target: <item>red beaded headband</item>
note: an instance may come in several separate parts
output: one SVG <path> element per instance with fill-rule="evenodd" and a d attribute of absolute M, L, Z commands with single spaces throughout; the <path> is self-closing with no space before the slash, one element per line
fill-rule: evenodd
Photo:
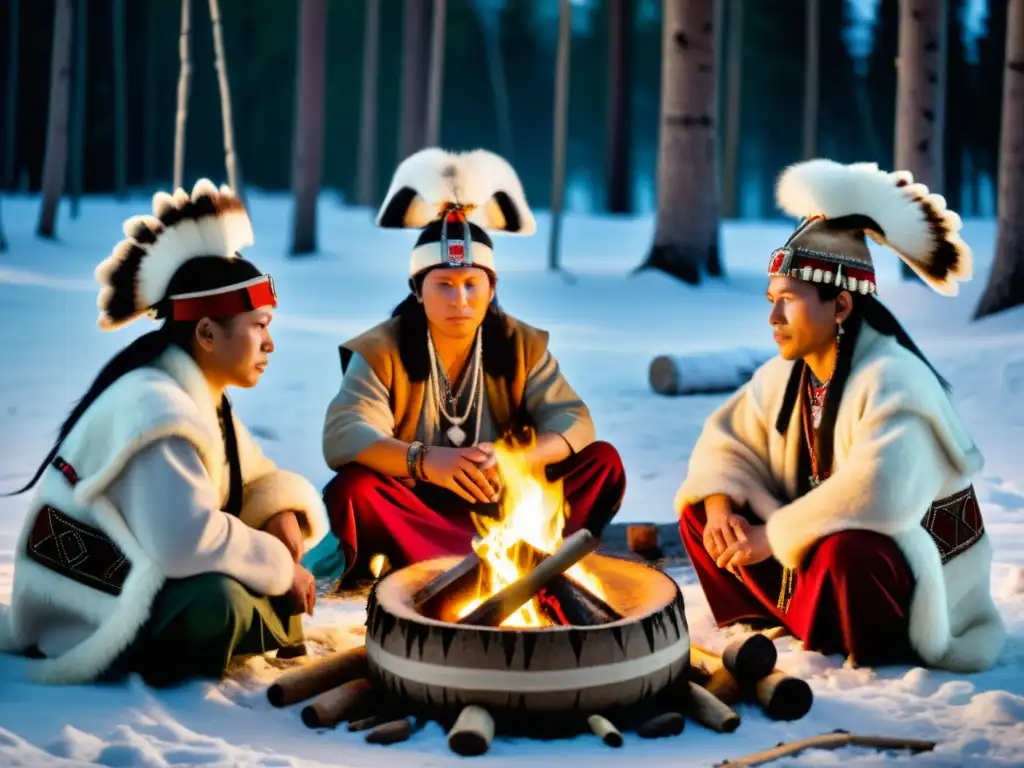
<path fill-rule="evenodd" d="M 255 279 L 223 288 L 171 296 L 171 319 L 175 321 L 198 321 L 204 317 L 219 318 L 230 317 L 262 307 L 277 307 L 277 294 L 271 275 L 263 275 Z"/>

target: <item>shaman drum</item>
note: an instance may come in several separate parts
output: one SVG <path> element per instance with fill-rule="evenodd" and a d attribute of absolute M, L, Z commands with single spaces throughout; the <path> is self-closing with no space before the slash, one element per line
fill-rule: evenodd
<path fill-rule="evenodd" d="M 588 571 L 601 581 L 605 601 L 625 618 L 611 623 L 587 627 L 495 628 L 458 625 L 423 616 L 413 608 L 412 595 L 433 578 L 460 562 L 460 558 L 439 558 L 394 571 L 376 583 L 368 598 L 366 648 L 372 674 L 393 694 L 414 706 L 434 710 L 456 710 L 473 703 L 495 714 L 594 712 L 636 707 L 650 701 L 688 671 L 690 644 L 681 592 L 671 577 L 642 563 L 591 553 L 585 560 Z"/>

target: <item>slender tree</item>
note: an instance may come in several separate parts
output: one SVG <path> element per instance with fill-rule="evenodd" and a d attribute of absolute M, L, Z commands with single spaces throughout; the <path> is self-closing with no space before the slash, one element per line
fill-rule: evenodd
<path fill-rule="evenodd" d="M 300 0 L 299 7 L 298 61 L 293 139 L 292 187 L 294 203 L 291 254 L 304 254 L 317 250 L 317 206 L 323 157 L 325 105 L 324 101 L 326 59 L 327 0 Z"/>
<path fill-rule="evenodd" d="M 113 62 L 114 100 L 114 157 L 115 171 L 114 176 L 116 196 L 121 200 L 125 197 L 127 190 L 127 138 L 128 132 L 127 117 L 127 74 L 125 64 L 126 37 L 125 32 L 125 19 L 126 9 L 125 0 L 113 0 Z"/>
<path fill-rule="evenodd" d="M 630 148 L 632 140 L 631 119 L 632 90 L 631 86 L 633 21 L 631 0 L 608 0 L 608 39 L 609 49 L 606 154 L 607 184 L 607 208 L 610 213 L 628 213 L 631 208 Z"/>
<path fill-rule="evenodd" d="M 70 155 L 71 160 L 70 177 L 70 214 L 72 219 L 78 219 L 80 205 L 80 199 L 84 191 L 84 167 L 87 90 L 87 85 L 88 5 L 88 0 L 77 0 L 75 19 L 75 53 L 73 102 Z"/>
<path fill-rule="evenodd" d="M 400 126 L 398 155 L 401 160 L 423 148 L 425 144 L 427 73 L 429 69 L 427 36 L 429 3 L 425 0 L 405 0 L 402 23 L 403 27 Z"/>
<path fill-rule="evenodd" d="M 363 39 L 363 54 L 357 168 L 357 198 L 360 205 L 370 207 L 375 206 L 377 202 L 376 195 L 377 128 L 381 0 L 367 0 Z"/>
<path fill-rule="evenodd" d="M 185 142 L 192 69 L 190 50 L 191 20 L 191 0 L 181 0 L 181 22 L 179 34 L 179 75 L 177 91 L 177 104 L 175 130 L 173 179 L 173 188 L 183 187 L 184 179 Z"/>
<path fill-rule="evenodd" d="M 20 0 L 9 0 L 9 25 L 7 79 L 6 85 L 3 184 L 8 188 L 14 188 L 16 181 L 16 160 L 17 110 L 19 89 L 20 33 Z"/>
<path fill-rule="evenodd" d="M 946 26 L 944 8 L 948 0 L 901 0 L 900 8 L 895 155 L 895 169 L 911 171 L 915 180 L 940 193 L 943 187 L 943 137 L 945 86 L 945 51 L 943 47 Z M 915 274 L 902 263 L 902 275 L 908 279 Z"/>
<path fill-rule="evenodd" d="M 433 0 L 433 17 L 431 25 L 429 74 L 425 142 L 426 146 L 437 146 L 440 140 L 441 118 L 443 103 L 444 64 L 446 19 L 446 0 Z"/>
<path fill-rule="evenodd" d="M 57 0 L 53 28 L 53 44 L 51 56 L 50 86 L 45 157 L 42 181 L 42 205 L 37 230 L 39 237 L 52 238 L 56 237 L 56 220 L 60 199 L 64 190 L 67 163 L 71 81 L 71 57 L 73 38 L 73 22 L 74 16 L 72 0 Z"/>
<path fill-rule="evenodd" d="M 570 72 L 572 9 L 571 0 L 560 0 L 559 7 L 560 11 L 556 62 L 554 120 L 554 135 L 551 209 L 551 224 L 549 244 L 549 267 L 553 270 L 560 269 L 560 249 L 562 214 L 566 169 L 566 138 L 569 95 L 569 76 Z"/>
<path fill-rule="evenodd" d="M 2 209 L 0 207 L 0 252 L 3 252 L 7 250 L 8 246 L 3 224 Z M 2 201 L 2 197 L 0 197 L 0 201 Z"/>
<path fill-rule="evenodd" d="M 209 7 L 214 47 L 215 60 L 214 65 L 218 76 L 224 143 L 225 161 L 228 184 L 240 197 L 243 193 L 238 168 L 238 164 L 235 146 L 230 91 L 223 37 L 219 0 L 209 0 Z"/>
<path fill-rule="evenodd" d="M 739 212 L 737 189 L 740 185 L 740 175 L 738 163 L 742 112 L 742 83 L 744 28 L 744 8 L 746 0 L 718 0 L 721 9 L 716 18 L 725 28 L 717 32 L 719 40 L 725 39 L 724 70 L 726 74 L 726 87 L 723 146 L 721 151 L 722 163 L 722 209 L 726 217 L 737 217 Z"/>
<path fill-rule="evenodd" d="M 803 124 L 803 158 L 809 160 L 818 156 L 818 146 L 820 87 L 819 75 L 820 71 L 820 0 L 805 0 L 805 65 Z"/>
<path fill-rule="evenodd" d="M 719 191 L 716 144 L 717 121 L 714 4 L 699 0 L 663 0 L 661 105 L 658 157 L 657 212 L 653 245 L 643 267 L 659 269 L 690 284 L 698 284 L 704 271 L 713 276 L 722 272 L 719 256 Z"/>
<path fill-rule="evenodd" d="M 995 257 L 987 286 L 976 311 L 976 317 L 984 317 L 1024 303 L 1024 0 L 1009 0 L 1006 30 L 1006 45 L 1000 138 L 998 186 L 998 226 Z"/>

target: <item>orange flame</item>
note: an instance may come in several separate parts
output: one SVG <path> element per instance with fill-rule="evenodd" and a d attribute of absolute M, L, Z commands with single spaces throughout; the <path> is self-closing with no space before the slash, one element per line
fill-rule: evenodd
<path fill-rule="evenodd" d="M 499 517 L 493 518 L 472 513 L 471 517 L 480 535 L 473 543 L 474 550 L 484 563 L 484 573 L 478 593 L 456 612 L 460 618 L 468 614 L 489 597 L 516 581 L 536 564 L 525 561 L 523 543 L 529 544 L 538 552 L 553 554 L 563 542 L 562 529 L 569 513 L 561 481 L 549 481 L 541 471 L 534 471 L 529 464 L 526 448 L 515 450 L 502 443 L 496 444 L 497 466 L 504 488 Z M 502 623 L 503 627 L 543 627 L 554 625 L 540 609 L 539 601 L 535 597 Z M 601 598 L 605 597 L 600 581 L 578 563 L 567 570 L 566 574 Z"/>

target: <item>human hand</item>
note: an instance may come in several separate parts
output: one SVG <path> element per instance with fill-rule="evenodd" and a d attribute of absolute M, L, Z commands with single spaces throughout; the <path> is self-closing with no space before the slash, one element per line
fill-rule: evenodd
<path fill-rule="evenodd" d="M 275 515 L 264 525 L 263 530 L 283 542 L 288 549 L 294 562 L 298 563 L 302 558 L 304 547 L 304 539 L 299 525 L 297 516 L 295 512 L 286 510 Z"/>
<path fill-rule="evenodd" d="M 497 451 L 493 442 L 482 442 L 475 447 L 488 457 L 478 466 L 499 495 L 501 491 L 501 479 L 497 464 Z"/>
<path fill-rule="evenodd" d="M 315 579 L 309 571 L 297 562 L 293 565 L 293 575 L 292 584 L 288 593 L 294 604 L 303 612 L 312 616 L 316 600 L 316 584 Z"/>
<path fill-rule="evenodd" d="M 430 447 L 423 459 L 423 474 L 428 482 L 450 490 L 469 502 L 492 503 L 498 500 L 497 487 L 479 467 L 488 460 L 488 454 L 477 447 L 460 448 Z"/>
<path fill-rule="evenodd" d="M 748 526 L 748 531 L 746 535 L 728 547 L 716 559 L 716 563 L 720 568 L 724 568 L 739 577 L 738 567 L 753 565 L 769 559 L 773 554 L 767 537 L 766 526 L 762 525 Z"/>
<path fill-rule="evenodd" d="M 744 517 L 735 513 L 731 501 L 727 496 L 717 495 L 705 499 L 704 505 L 706 517 L 706 522 L 703 534 L 703 544 L 711 557 L 717 559 L 722 552 L 741 537 L 745 537 L 749 528 L 749 524 Z"/>

